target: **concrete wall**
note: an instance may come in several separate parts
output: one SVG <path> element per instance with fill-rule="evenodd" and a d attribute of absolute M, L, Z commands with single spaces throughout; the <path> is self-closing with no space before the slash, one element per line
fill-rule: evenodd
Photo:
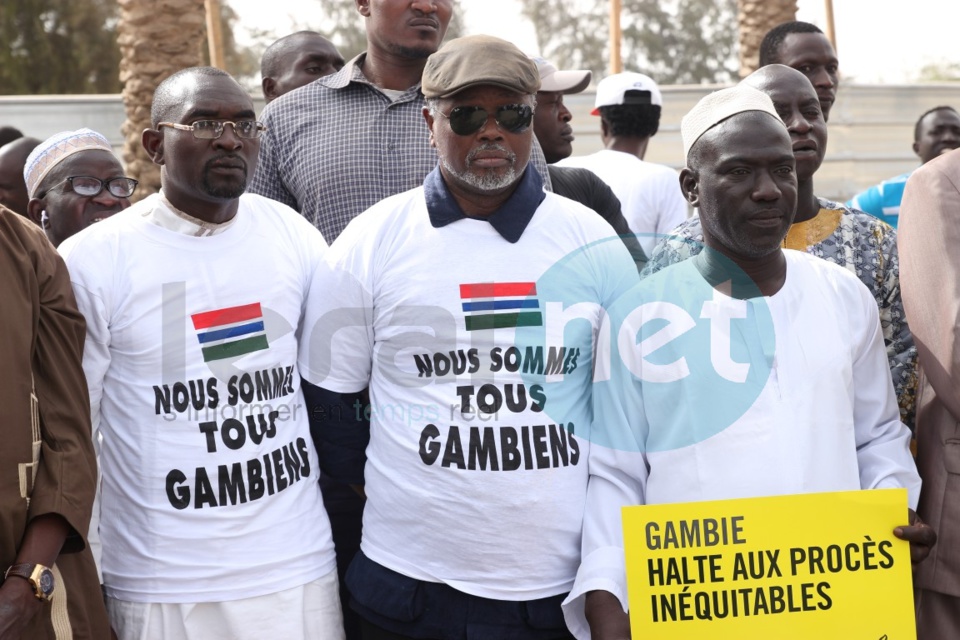
<path fill-rule="evenodd" d="M 886 178 L 908 171 L 917 166 L 918 160 L 912 151 L 913 127 L 920 114 L 932 107 L 945 104 L 960 108 L 960 83 L 893 86 L 857 85 L 842 86 L 831 116 L 827 157 L 816 178 L 816 191 L 818 195 L 845 200 L 861 190 Z M 123 107 L 118 95 L 86 95 L 82 96 L 0 96 L 0 125 L 13 125 L 28 134 L 42 139 L 61 130 L 89 127 L 105 134 L 119 152 L 123 141 L 119 130 L 124 119 Z M 646 159 L 680 168 L 683 164 L 679 127 L 680 119 L 702 96 L 719 87 L 697 86 L 662 86 L 665 103 L 660 132 L 652 140 Z M 575 134 L 574 153 L 580 156 L 600 149 L 599 118 L 589 115 L 594 99 L 593 93 L 589 92 L 565 98 L 574 116 L 573 125 Z M 262 98 L 254 99 L 258 112 L 263 107 Z"/>
<path fill-rule="evenodd" d="M 0 96 L 0 126 L 14 126 L 28 136 L 44 139 L 58 132 L 86 127 L 99 132 L 108 138 L 118 155 L 124 142 L 120 129 L 125 119 L 124 105 L 118 94 L 103 95 L 9 96 Z M 264 107 L 263 97 L 255 97 L 254 101 L 258 112 Z"/>
<path fill-rule="evenodd" d="M 909 171 L 918 166 L 919 160 L 912 150 L 914 124 L 921 114 L 934 106 L 947 105 L 960 109 L 960 83 L 914 85 L 842 85 L 828 125 L 828 148 L 824 162 L 815 178 L 816 194 L 845 201 L 862 190 L 887 178 Z M 682 117 L 704 94 L 721 87 L 699 86 L 662 86 L 665 104 L 659 133 L 652 139 L 645 159 L 679 168 L 683 166 L 682 148 L 679 125 Z M 601 148 L 598 117 L 588 115 L 593 106 L 593 95 L 587 93 L 564 98 L 574 116 L 572 123 L 576 137 L 573 152 L 578 155 L 590 153 Z"/>

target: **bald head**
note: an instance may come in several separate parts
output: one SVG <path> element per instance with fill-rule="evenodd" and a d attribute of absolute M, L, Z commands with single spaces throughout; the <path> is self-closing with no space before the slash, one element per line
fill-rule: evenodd
<path fill-rule="evenodd" d="M 344 59 L 332 42 L 315 32 L 309 31 L 301 31 L 281 38 L 268 47 L 261 60 L 262 91 L 267 102 L 317 79 L 338 72 L 345 64 Z"/>
<path fill-rule="evenodd" d="M 809 87 L 814 94 L 813 87 L 808 78 L 800 72 L 792 68 L 782 64 L 770 64 L 755 71 L 742 80 L 742 82 L 766 93 L 768 88 L 774 84 L 786 82 L 792 83 L 799 87 Z"/>
<path fill-rule="evenodd" d="M 0 158 L 4 159 L 9 158 L 19 162 L 21 173 L 26 160 L 30 153 L 35 148 L 42 142 L 39 139 L 31 137 L 22 137 L 0 147 Z"/>
<path fill-rule="evenodd" d="M 23 133 L 14 127 L 6 126 L 2 126 L 0 129 L 0 146 L 3 146 L 13 141 L 23 137 Z"/>
<path fill-rule="evenodd" d="M 38 139 L 30 137 L 21 137 L 7 144 L 0 148 L 0 203 L 17 213 L 26 217 L 29 199 L 23 173 L 27 158 L 32 150 L 42 142 Z"/>
<path fill-rule="evenodd" d="M 825 154 L 827 143 L 827 128 L 820 99 L 810 80 L 801 72 L 782 64 L 771 64 L 758 70 L 746 78 L 742 82 L 763 92 L 772 100 L 777 113 L 783 121 L 789 133 L 797 165 L 797 178 L 801 184 L 810 180 L 821 165 Z"/>
<path fill-rule="evenodd" d="M 180 108 L 184 96 L 194 92 L 198 84 L 202 84 L 205 79 L 225 77 L 233 80 L 232 76 L 225 71 L 212 67 L 193 67 L 181 70 L 171 75 L 161 82 L 155 91 L 151 111 L 152 128 L 156 129 L 159 123 L 170 119 L 170 112 Z"/>

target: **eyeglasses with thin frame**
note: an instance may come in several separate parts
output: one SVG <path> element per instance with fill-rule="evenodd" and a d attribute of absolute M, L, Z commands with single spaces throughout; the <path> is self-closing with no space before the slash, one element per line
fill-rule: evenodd
<path fill-rule="evenodd" d="M 52 186 L 43 195 L 66 182 L 70 183 L 72 190 L 78 195 L 85 197 L 94 197 L 98 195 L 106 188 L 109 193 L 117 198 L 130 198 L 139 184 L 137 180 L 126 177 L 117 177 L 104 180 L 90 176 L 71 176 Z"/>
<path fill-rule="evenodd" d="M 191 131 L 196 139 L 218 139 L 222 135 L 226 124 L 232 125 L 235 133 L 239 138 L 254 139 L 259 138 L 266 129 L 266 125 L 254 120 L 244 120 L 237 122 L 213 120 L 201 120 L 188 125 L 169 122 L 162 122 L 158 124 L 158 128 L 167 127 L 183 131 Z"/>
<path fill-rule="evenodd" d="M 488 120 L 490 113 L 482 107 L 474 106 L 459 106 L 452 109 L 448 115 L 439 110 L 438 113 L 450 121 L 451 130 L 458 135 L 464 136 L 473 134 L 480 130 Z M 531 125 L 534 111 L 531 106 L 523 104 L 509 104 L 498 107 L 494 115 L 497 125 L 502 129 L 514 134 L 523 132 Z"/>

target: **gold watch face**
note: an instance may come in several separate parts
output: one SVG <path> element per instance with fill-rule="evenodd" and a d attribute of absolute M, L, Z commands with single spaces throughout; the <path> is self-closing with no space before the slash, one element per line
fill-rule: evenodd
<path fill-rule="evenodd" d="M 54 590 L 54 578 L 51 570 L 44 568 L 40 573 L 37 583 L 40 593 L 44 598 L 49 599 Z"/>
<path fill-rule="evenodd" d="M 29 576 L 24 575 L 23 577 L 27 577 L 33 588 L 37 598 L 45 600 L 50 600 L 55 587 L 55 580 L 52 571 L 48 568 L 42 565 L 36 564 L 33 568 Z"/>

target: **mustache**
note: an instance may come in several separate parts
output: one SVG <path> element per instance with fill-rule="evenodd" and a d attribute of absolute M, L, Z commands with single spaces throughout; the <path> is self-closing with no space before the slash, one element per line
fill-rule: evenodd
<path fill-rule="evenodd" d="M 205 170 L 209 169 L 218 164 L 221 164 L 225 161 L 230 161 L 230 164 L 239 164 L 246 173 L 247 169 L 247 163 L 242 157 L 236 154 L 226 153 L 215 156 L 206 162 L 204 166 Z"/>
<path fill-rule="evenodd" d="M 468 152 L 466 159 L 468 164 L 476 160 L 481 153 L 493 151 L 503 153 L 513 164 L 516 160 L 516 154 L 510 151 L 504 146 L 498 143 L 486 142 Z"/>

